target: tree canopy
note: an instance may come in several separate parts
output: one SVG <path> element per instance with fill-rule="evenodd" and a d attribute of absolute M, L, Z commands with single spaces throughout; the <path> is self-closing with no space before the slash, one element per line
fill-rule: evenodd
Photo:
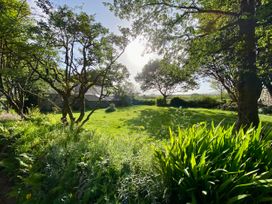
<path fill-rule="evenodd" d="M 25 102 L 33 90 L 38 90 L 39 88 L 37 81 L 39 79 L 35 73 L 29 69 L 27 63 L 31 56 L 25 54 L 29 47 L 30 34 L 33 27 L 33 20 L 31 19 L 29 6 L 26 1 L 12 0 L 8 1 L 2 0 L 0 3 L 0 93 L 6 98 L 8 105 L 14 109 L 22 118 L 25 118 L 26 105 Z"/>
<path fill-rule="evenodd" d="M 182 1 L 176 0 L 157 0 L 153 1 L 139 0 L 114 0 L 113 4 L 107 3 L 109 7 L 115 14 L 124 19 L 129 19 L 133 21 L 133 30 L 135 35 L 143 34 L 147 38 L 151 48 L 183 65 L 192 59 L 196 62 L 202 63 L 209 66 L 215 60 L 220 60 L 220 68 L 223 62 L 223 67 L 227 66 L 229 70 L 235 70 L 235 89 L 237 90 L 238 116 L 237 127 L 249 127 L 250 123 L 257 127 L 259 121 L 257 109 L 257 101 L 261 92 L 261 80 L 258 71 L 260 69 L 257 65 L 258 59 L 257 53 L 259 30 L 262 30 L 264 36 L 268 34 L 270 29 L 269 24 L 272 22 L 266 19 L 271 19 L 271 1 L 240 0 L 240 2 L 234 1 L 217 1 L 206 0 L 198 1 L 186 0 Z M 264 78 L 267 78 L 267 68 L 261 67 L 266 73 Z M 193 48 L 196 51 L 197 55 L 191 53 Z M 272 53 L 266 53 L 264 59 Z M 270 43 L 263 43 L 266 45 Z"/>
<path fill-rule="evenodd" d="M 35 73 L 50 85 L 62 98 L 63 103 L 62 108 L 62 120 L 67 122 L 67 115 L 72 123 L 84 124 L 93 112 L 92 110 L 84 119 L 85 113 L 85 93 L 92 87 L 99 86 L 101 91 L 99 100 L 101 100 L 110 93 L 110 89 L 124 79 L 128 74 L 127 70 L 125 66 L 117 62 L 117 60 L 123 52 L 128 42 L 125 29 L 121 30 L 123 35 L 119 36 L 112 34 L 103 26 L 95 21 L 94 16 L 82 12 L 76 13 L 66 6 L 55 9 L 50 8 L 47 4 L 42 4 L 44 11 L 48 16 L 46 20 L 42 20 L 38 22 L 38 26 L 36 30 L 37 34 L 34 43 L 34 47 L 40 51 L 32 55 L 33 59 L 30 65 Z M 80 104 L 80 116 L 76 119 L 73 113 L 72 107 L 75 103 Z"/>
<path fill-rule="evenodd" d="M 150 90 L 154 90 L 158 91 L 162 95 L 164 99 L 164 103 L 166 103 L 166 98 L 173 93 L 179 91 L 183 90 L 187 90 L 195 87 L 196 85 L 195 81 L 193 76 L 183 70 L 177 65 L 169 63 L 167 60 L 153 60 L 146 64 L 143 68 L 142 72 L 137 75 L 135 79 L 141 84 L 141 88 L 143 91 Z"/>

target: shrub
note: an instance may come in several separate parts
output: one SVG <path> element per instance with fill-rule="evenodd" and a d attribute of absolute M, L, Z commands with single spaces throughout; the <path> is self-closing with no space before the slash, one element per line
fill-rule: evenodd
<path fill-rule="evenodd" d="M 235 134 L 233 126 L 227 129 L 219 126 L 208 129 L 206 124 L 200 124 L 186 130 L 180 130 L 176 138 L 170 131 L 170 144 L 166 145 L 164 150 L 156 150 L 156 158 L 162 184 L 161 188 L 165 191 L 164 198 L 166 202 L 173 203 L 250 203 L 269 202 L 272 198 L 271 192 L 272 188 L 272 174 L 270 170 L 272 167 L 272 150 L 270 146 L 269 134 L 266 139 L 261 139 L 261 130 L 260 126 L 257 130 L 250 129 L 246 132 L 240 131 Z"/>
<path fill-rule="evenodd" d="M 260 113 L 265 114 L 272 114 L 272 106 L 265 106 L 259 109 L 259 111 Z"/>
<path fill-rule="evenodd" d="M 202 97 L 198 99 L 188 101 L 188 106 L 193 107 L 209 108 L 213 108 L 217 107 L 220 103 L 217 100 L 207 96 L 203 97 Z"/>
<path fill-rule="evenodd" d="M 164 107 L 162 106 L 167 106 L 167 105 L 166 101 L 162 98 L 157 98 L 156 101 L 156 105 L 159 106 Z"/>
<path fill-rule="evenodd" d="M 233 103 L 226 103 L 219 106 L 219 108 L 223 110 L 233 111 L 237 111 L 238 109 L 237 104 Z"/>
<path fill-rule="evenodd" d="M 132 104 L 132 97 L 127 95 L 124 95 L 119 97 L 119 101 L 117 105 L 123 107 L 131 106 Z"/>
<path fill-rule="evenodd" d="M 188 102 L 178 97 L 173 97 L 175 98 L 172 98 L 170 102 L 170 106 L 175 107 L 188 107 Z"/>
<path fill-rule="evenodd" d="M 197 94 L 193 96 L 192 96 L 190 100 L 184 100 L 178 97 L 174 97 L 170 102 L 170 106 L 175 107 L 183 107 L 200 108 L 215 108 L 219 106 L 221 104 L 217 100 L 211 97 L 207 96 L 202 96 Z"/>
<path fill-rule="evenodd" d="M 132 104 L 135 105 L 151 105 L 149 106 L 154 105 L 156 104 L 155 101 L 156 100 L 148 99 L 150 100 L 146 99 L 133 99 Z"/>
<path fill-rule="evenodd" d="M 116 108 L 114 103 L 112 103 L 109 105 L 110 106 L 106 108 L 105 111 L 106 113 L 110 113 L 116 111 Z"/>

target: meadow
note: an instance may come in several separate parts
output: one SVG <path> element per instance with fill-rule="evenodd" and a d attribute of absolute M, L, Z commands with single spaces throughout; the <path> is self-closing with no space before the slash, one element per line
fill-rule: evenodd
<path fill-rule="evenodd" d="M 175 108 L 152 106 L 131 106 L 129 107 L 118 108 L 117 111 L 110 113 L 106 113 L 104 109 L 100 109 L 95 112 L 84 128 L 88 130 L 94 131 L 100 134 L 115 135 L 121 135 L 125 136 L 133 134 L 138 135 L 143 135 L 156 138 L 158 139 L 169 138 L 169 128 L 176 130 L 179 128 L 187 128 L 197 123 L 204 122 L 211 124 L 212 122 L 216 125 L 220 124 L 226 127 L 228 127 L 234 124 L 236 120 L 237 114 L 236 112 L 226 111 L 215 109 L 193 108 Z M 272 126 L 272 116 L 266 115 L 260 115 L 262 123 L 266 126 Z M 59 114 L 48 114 L 53 124 L 59 122 L 61 115 Z"/>
<path fill-rule="evenodd" d="M 123 108 L 118 108 L 116 112 L 108 113 L 103 109 L 97 110 L 81 132 L 72 130 L 59 123 L 60 115 L 56 114 L 43 115 L 37 112 L 32 112 L 32 119 L 28 121 L 2 121 L 0 128 L 1 149 L 0 158 L 0 164 L 10 179 L 12 188 L 9 195 L 19 203 L 182 203 L 186 202 L 201 203 L 241 203 L 270 201 L 272 184 L 271 175 L 271 163 L 272 151 L 270 147 L 272 136 L 267 130 L 272 127 L 272 116 L 261 115 L 261 119 L 266 132 L 261 131 L 261 127 L 257 130 L 235 132 L 232 126 L 237 116 L 235 112 L 208 109 L 192 108 L 186 109 L 150 106 L 134 106 Z M 266 137 L 262 138 L 263 133 Z"/>

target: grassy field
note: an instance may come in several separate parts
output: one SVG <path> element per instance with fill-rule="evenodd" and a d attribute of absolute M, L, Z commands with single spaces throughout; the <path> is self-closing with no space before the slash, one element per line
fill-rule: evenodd
<path fill-rule="evenodd" d="M 60 123 L 60 114 L 33 114 L 33 118 L 27 121 L 15 120 L 0 124 L 0 171 L 9 177 L 12 182 L 5 186 L 10 186 L 11 193 L 18 203 L 39 203 L 43 204 L 50 203 L 157 203 L 171 197 L 175 198 L 177 193 L 181 193 L 181 198 L 186 198 L 186 202 L 172 202 L 176 203 L 185 203 L 190 201 L 191 193 L 184 197 L 187 191 L 175 191 L 176 187 L 172 188 L 184 173 L 191 170 L 190 174 L 199 173 L 204 174 L 191 181 L 191 176 L 183 178 L 190 179 L 184 183 L 186 189 L 198 189 L 197 185 L 202 185 L 202 178 L 213 179 L 220 187 L 220 182 L 227 181 L 229 189 L 235 189 L 235 185 L 245 184 L 238 179 L 248 172 L 252 172 L 255 168 L 260 169 L 259 175 L 271 175 L 264 171 L 272 168 L 270 145 L 272 136 L 267 136 L 268 142 L 251 138 L 259 138 L 260 132 L 239 133 L 237 137 L 233 137 L 234 132 L 228 127 L 233 125 L 236 119 L 236 113 L 227 111 L 204 109 L 185 109 L 148 106 L 135 106 L 126 108 L 118 108 L 116 112 L 106 113 L 104 109 L 97 110 L 85 126 L 85 130 L 78 132 L 64 126 Z M 230 190 L 226 190 L 230 195 L 217 190 L 217 187 L 203 186 L 212 201 L 214 192 L 222 194 L 222 201 L 227 197 L 244 195 L 249 191 L 246 187 L 238 192 Z M 260 115 L 261 120 L 265 126 L 272 127 L 272 116 Z M 180 142 L 176 147 L 173 138 L 169 136 L 169 127 L 175 132 L 175 136 Z M 222 177 L 222 167 L 233 173 L 227 174 Z M 246 181 L 251 185 L 255 178 L 255 174 Z M 219 154 L 230 151 L 227 158 L 224 154 L 218 159 Z M 218 169 L 218 174 L 214 173 L 208 169 Z M 215 125 L 222 124 L 217 128 L 211 127 L 213 121 Z M 204 121 L 208 124 L 193 125 Z M 260 193 L 268 191 L 261 189 Z M 193 194 L 199 196 L 198 191 Z M 166 152 L 174 150 L 171 154 Z M 183 131 L 178 131 L 179 126 Z M 251 156 L 256 159 L 250 160 Z M 197 168 L 192 168 L 197 164 Z M 5 175 L 3 178 L 8 179 Z"/>
<path fill-rule="evenodd" d="M 237 117 L 235 112 L 225 111 L 213 109 L 192 108 L 184 109 L 163 107 L 151 106 L 131 106 L 133 107 L 118 108 L 117 111 L 110 113 L 105 113 L 104 109 L 97 110 L 93 115 L 90 120 L 85 126 L 86 129 L 94 131 L 100 134 L 119 135 L 129 135 L 134 134 L 150 136 L 157 138 L 161 138 L 168 137 L 169 128 L 176 130 L 180 127 L 185 128 L 189 127 L 197 123 L 206 122 L 210 125 L 213 121 L 215 125 L 220 123 L 226 127 L 233 125 L 235 122 Z M 260 115 L 261 120 L 264 125 L 272 127 L 272 116 L 264 115 Z M 56 121 L 60 120 L 61 115 L 51 115 L 50 117 Z"/>

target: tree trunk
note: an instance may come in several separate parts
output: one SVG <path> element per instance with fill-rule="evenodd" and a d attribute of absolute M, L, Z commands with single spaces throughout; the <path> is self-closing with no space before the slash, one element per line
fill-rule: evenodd
<path fill-rule="evenodd" d="M 68 96 L 64 95 L 66 96 L 62 96 L 63 100 L 62 114 L 62 118 L 61 119 L 64 124 L 68 124 L 67 117 L 68 114 L 71 124 L 73 124 L 75 119 L 73 116 L 73 115 L 70 105 L 69 101 Z"/>
<path fill-rule="evenodd" d="M 82 93 L 79 98 L 80 112 L 80 114 L 76 122 L 76 123 L 80 123 L 83 119 L 85 115 L 85 98 L 83 93 Z"/>
<path fill-rule="evenodd" d="M 239 25 L 240 33 L 241 44 L 238 46 L 242 46 L 239 51 L 240 57 L 240 61 L 238 66 L 239 78 L 237 86 L 238 90 L 238 115 L 237 128 L 248 128 L 251 124 L 255 127 L 259 125 L 259 120 L 257 102 L 261 92 L 261 85 L 260 81 L 257 76 L 256 59 L 256 39 L 255 35 L 256 21 L 255 16 L 256 4 L 255 0 L 242 0 L 240 5 L 241 13 L 241 17 Z"/>
<path fill-rule="evenodd" d="M 22 106 L 19 105 L 21 104 L 16 103 L 10 96 L 6 95 L 6 100 L 7 98 L 8 103 L 13 109 L 21 118 L 22 119 L 24 120 L 27 119 L 26 115 L 24 113 L 24 107 Z"/>
<path fill-rule="evenodd" d="M 163 106 L 167 106 L 167 95 L 163 95 Z"/>

